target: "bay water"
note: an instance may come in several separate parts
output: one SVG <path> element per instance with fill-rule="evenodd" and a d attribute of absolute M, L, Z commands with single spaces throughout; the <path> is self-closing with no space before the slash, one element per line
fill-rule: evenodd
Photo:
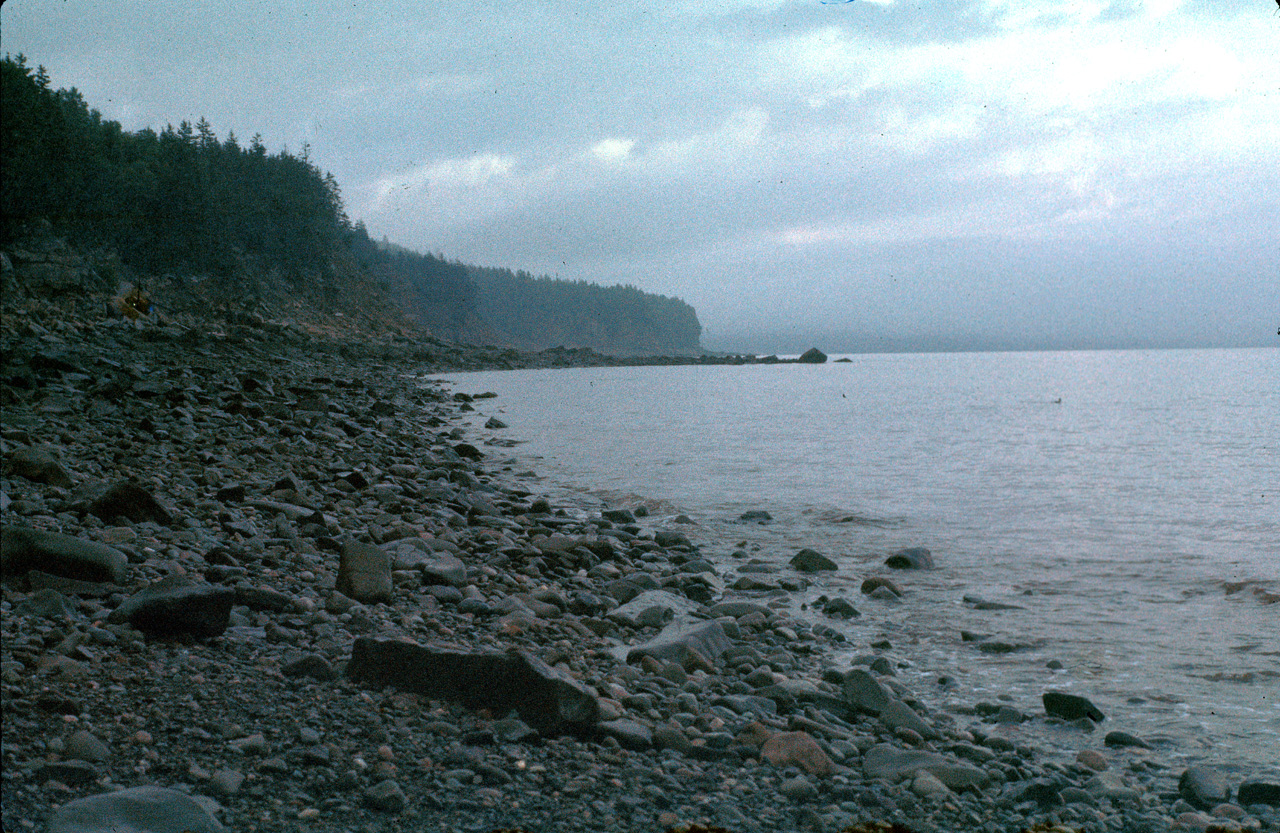
<path fill-rule="evenodd" d="M 834 657 L 841 667 L 887 638 L 901 678 L 926 705 L 951 710 L 987 701 L 1041 714 L 1040 695 L 1049 688 L 1086 695 L 1109 716 L 1095 737 L 1038 720 L 999 729 L 1012 737 L 1063 751 L 1101 745 L 1102 732 L 1119 728 L 1149 741 L 1172 766 L 1204 761 L 1244 776 L 1280 778 L 1280 349 L 1206 350 L 857 355 L 820 365 L 683 366 L 534 370 L 453 374 L 446 378 L 458 392 L 499 394 L 478 402 L 471 437 L 507 439 L 486 449 L 490 465 L 524 478 L 527 489 L 583 511 L 603 506 L 650 509 L 647 525 L 684 531 L 732 582 L 746 555 L 782 567 L 802 547 L 817 549 L 840 564 L 805 590 L 784 594 L 796 614 L 835 627 L 849 639 Z M 882 563 L 893 550 L 920 545 L 933 551 L 936 570 L 892 571 Z M 908 591 L 899 604 L 867 598 L 858 592 L 863 578 L 888 575 Z M 863 615 L 846 621 L 822 616 L 818 597 L 848 597 Z M 1009 653 L 984 653 L 962 630 L 1013 646 Z M 768 524 L 739 520 L 751 509 L 769 512 Z M 481 427 L 490 415 L 510 425 L 494 432 Z"/>

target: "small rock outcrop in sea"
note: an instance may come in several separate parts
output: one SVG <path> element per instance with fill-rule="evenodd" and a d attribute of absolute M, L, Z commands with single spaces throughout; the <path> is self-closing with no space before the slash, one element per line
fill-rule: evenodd
<path fill-rule="evenodd" d="M 797 360 L 799 363 L 814 364 L 821 364 L 826 362 L 828 358 L 827 355 L 815 347 L 813 347 L 801 354 Z"/>
<path fill-rule="evenodd" d="M 1102 722 L 1105 718 L 1104 714 L 1090 701 L 1085 697 L 1058 691 L 1045 691 L 1042 696 L 1042 701 L 1046 712 L 1049 716 L 1056 717 L 1069 721 L 1085 718 L 1094 722 Z"/>
<path fill-rule="evenodd" d="M 923 547 L 914 547 L 899 550 L 890 555 L 885 562 L 886 566 L 896 569 L 906 569 L 929 570 L 935 568 L 935 564 L 931 551 Z"/>

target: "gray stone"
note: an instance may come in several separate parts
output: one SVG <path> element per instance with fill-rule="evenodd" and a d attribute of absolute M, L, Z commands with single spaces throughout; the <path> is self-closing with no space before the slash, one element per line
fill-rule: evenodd
<path fill-rule="evenodd" d="M 826 362 L 829 357 L 817 348 L 813 347 L 801 354 L 797 361 L 801 363 L 812 364 L 821 364 Z"/>
<path fill-rule="evenodd" d="M 1247 781 L 1238 788 L 1237 803 L 1243 806 L 1259 804 L 1274 806 L 1280 806 L 1280 784 L 1257 781 Z"/>
<path fill-rule="evenodd" d="M 417 570 L 422 574 L 423 584 L 430 586 L 450 586 L 458 588 L 464 587 L 468 582 L 466 565 L 461 559 L 451 553 L 440 551 L 433 551 L 424 540 L 416 538 L 401 540 L 387 546 L 394 570 Z"/>
<path fill-rule="evenodd" d="M 927 739 L 937 738 L 937 733 L 917 713 L 904 703 L 896 699 L 892 699 L 879 714 L 880 721 L 887 727 L 895 730 L 901 728 L 909 729 Z"/>
<path fill-rule="evenodd" d="M 41 589 L 17 604 L 15 608 L 16 612 L 22 615 L 39 617 L 49 619 L 70 619 L 76 615 L 77 609 L 75 604 L 56 590 L 48 589 Z"/>
<path fill-rule="evenodd" d="M 652 730 L 633 720 L 625 719 L 597 723 L 597 730 L 602 736 L 614 738 L 623 748 L 635 751 L 643 751 L 652 747 L 654 740 Z"/>
<path fill-rule="evenodd" d="M 772 615 L 771 609 L 764 605 L 754 602 L 742 600 L 725 600 L 711 607 L 710 612 L 714 617 L 729 616 L 736 618 L 753 613 L 758 613 L 764 616 Z"/>
<path fill-rule="evenodd" d="M 323 656 L 313 653 L 295 657 L 287 657 L 281 668 L 281 673 L 288 677 L 307 677 L 322 681 L 329 681 L 337 678 L 337 673 Z"/>
<path fill-rule="evenodd" d="M 64 752 L 66 757 L 94 763 L 105 761 L 110 755 L 110 750 L 103 742 L 91 733 L 85 730 L 77 730 L 66 740 Z"/>
<path fill-rule="evenodd" d="M 799 802 L 810 800 L 816 798 L 819 792 L 816 786 L 805 776 L 798 776 L 784 780 L 778 787 L 780 794 L 792 801 Z"/>
<path fill-rule="evenodd" d="M 589 731 L 598 719 L 599 705 L 595 695 L 579 682 L 523 651 L 506 653 L 462 651 L 422 646 L 412 642 L 364 637 L 356 640 L 347 670 L 350 679 L 377 687 L 391 686 L 433 698 L 459 702 L 470 708 L 486 708 L 501 715 L 514 709 L 525 722 L 544 735 Z"/>
<path fill-rule="evenodd" d="M 178 791 L 152 786 L 143 786 L 82 798 L 68 802 L 55 811 L 49 824 L 49 833 L 221 833 L 225 829 L 199 801 Z"/>
<path fill-rule="evenodd" d="M 1085 697 L 1057 691 L 1047 691 L 1042 695 L 1042 699 L 1046 713 L 1051 716 L 1070 721 L 1086 718 L 1094 722 L 1100 722 L 1105 719 L 1104 714 Z"/>
<path fill-rule="evenodd" d="M 87 507 L 88 511 L 108 523 L 119 516 L 134 522 L 154 522 L 167 527 L 172 523 L 172 514 L 149 492 L 139 485 L 130 481 L 122 481 L 110 485 L 89 500 Z"/>
<path fill-rule="evenodd" d="M 1179 793 L 1187 802 L 1200 809 L 1208 810 L 1231 799 L 1231 787 L 1226 775 L 1210 767 L 1202 765 L 1194 765 L 1184 771 L 1179 780 Z"/>
<path fill-rule="evenodd" d="M 358 541 L 350 541 L 342 546 L 335 590 L 362 603 L 391 602 L 394 589 L 391 558 L 388 553 L 378 547 Z"/>
<path fill-rule="evenodd" d="M 1106 746 L 1124 748 L 1130 747 L 1134 748 L 1151 749 L 1150 745 L 1136 736 L 1123 731 L 1115 730 L 1107 733 L 1104 739 Z"/>
<path fill-rule="evenodd" d="M 395 813 L 403 812 L 408 806 L 408 798 L 396 781 L 388 779 L 366 789 L 364 793 L 364 800 L 367 805 L 382 812 Z"/>
<path fill-rule="evenodd" d="M 28 447 L 17 450 L 5 460 L 4 469 L 6 473 L 16 475 L 32 481 L 63 488 L 71 488 L 75 482 L 54 455 L 45 450 Z"/>
<path fill-rule="evenodd" d="M 850 707 L 858 711 L 879 715 L 889 704 L 891 698 L 885 688 L 868 670 L 856 668 L 849 671 L 845 676 L 843 686 L 843 693 L 845 701 Z"/>
<path fill-rule="evenodd" d="M 703 610 L 704 606 L 685 597 L 663 590 L 652 590 L 643 592 L 608 613 L 608 617 L 633 627 L 649 623 L 641 623 L 638 618 L 647 611 L 656 607 L 663 611 L 669 611 L 670 614 L 656 624 L 661 624 L 673 616 L 689 614 Z"/>
<path fill-rule="evenodd" d="M 811 573 L 822 571 L 834 571 L 838 569 L 838 565 L 831 559 L 812 549 L 802 549 L 788 562 L 792 568 L 800 572 Z"/>
<path fill-rule="evenodd" d="M 885 562 L 886 566 L 896 569 L 918 569 L 923 570 L 934 569 L 935 562 L 929 549 L 921 547 L 902 549 L 890 555 Z"/>
<path fill-rule="evenodd" d="M 138 630 L 153 636 L 166 637 L 189 635 L 201 638 L 210 638 L 220 636 L 229 625 L 231 609 L 235 600 L 235 591 L 231 588 L 205 584 L 196 584 L 184 576 L 172 575 L 151 585 L 128 598 L 110 614 L 109 620 L 115 623 L 127 623 Z"/>
<path fill-rule="evenodd" d="M 732 646 L 720 622 L 712 620 L 690 623 L 675 623 L 667 627 L 652 640 L 629 650 L 626 657 L 628 663 L 636 662 L 645 655 L 661 660 L 670 660 L 683 666 L 690 658 L 690 652 L 694 651 L 714 663 Z"/>
<path fill-rule="evenodd" d="M 989 780 L 984 771 L 974 766 L 929 751 L 900 749 L 886 744 L 877 744 L 864 754 L 862 762 L 864 774 L 869 778 L 897 782 L 913 776 L 918 770 L 928 772 L 949 788 L 953 790 L 980 788 Z"/>
<path fill-rule="evenodd" d="M 127 578 L 128 560 L 124 553 L 106 545 L 58 533 L 28 529 L 6 525 L 0 531 L 0 574 L 7 578 L 20 575 L 34 569 L 62 577 L 87 582 L 109 582 L 115 584 L 124 584 Z"/>

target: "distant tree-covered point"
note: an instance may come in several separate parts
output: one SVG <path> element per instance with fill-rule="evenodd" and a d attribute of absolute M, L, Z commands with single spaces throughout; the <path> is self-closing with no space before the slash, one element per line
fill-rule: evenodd
<path fill-rule="evenodd" d="M 583 281 L 565 281 L 507 269 L 471 267 L 467 269 L 477 288 L 477 304 L 481 317 L 510 343 L 524 349 L 540 349 L 554 346 L 587 347 L 612 355 L 654 355 L 668 353 L 699 353 L 701 328 L 694 308 L 679 299 L 647 293 L 632 286 L 617 285 L 606 287 Z"/>

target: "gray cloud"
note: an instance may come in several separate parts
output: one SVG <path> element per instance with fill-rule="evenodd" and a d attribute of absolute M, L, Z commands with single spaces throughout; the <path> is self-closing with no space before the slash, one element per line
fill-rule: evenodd
<path fill-rule="evenodd" d="M 1178 0 L 859 2 L 827 5 L 811 0 L 475 4 L 222 3 L 12 0 L 2 10 L 6 49 L 47 66 L 56 85 L 79 87 L 93 105 L 131 129 L 207 116 L 219 132 L 262 133 L 270 147 L 311 145 L 313 159 L 341 181 L 351 214 L 399 243 L 465 260 L 604 282 L 624 282 L 685 298 L 696 306 L 714 344 L 760 347 L 820 338 L 852 345 L 1083 345 L 1272 343 L 1280 309 L 1280 253 L 1269 225 L 1280 207 L 1280 156 L 1272 132 L 1280 116 L 1272 14 L 1264 2 L 1185 3 Z"/>

